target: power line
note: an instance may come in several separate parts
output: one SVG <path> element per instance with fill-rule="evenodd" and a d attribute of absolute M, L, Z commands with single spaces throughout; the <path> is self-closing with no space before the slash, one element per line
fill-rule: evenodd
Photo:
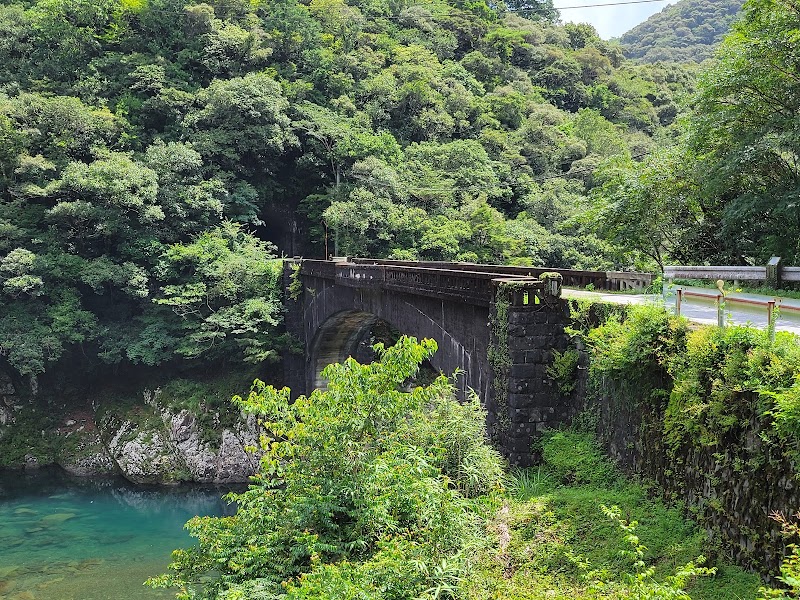
<path fill-rule="evenodd" d="M 641 4 L 659 2 L 669 2 L 674 0 L 629 0 L 625 1 L 580 5 L 561 7 L 554 7 L 555 10 L 566 10 L 612 6 L 624 5 Z"/>
<path fill-rule="evenodd" d="M 675 0 L 628 0 L 624 1 L 567 6 L 563 7 L 553 7 L 555 11 L 589 8 L 599 8 L 609 6 L 630 5 L 663 2 L 670 2 Z M 176 10 L 164 8 L 154 7 L 148 5 L 138 10 L 125 11 L 123 14 L 137 16 L 143 13 L 156 13 L 176 15 L 182 15 L 186 14 L 186 10 Z M 407 18 L 400 15 L 367 15 L 372 18 L 377 19 L 394 19 Z M 536 12 L 536 9 L 513 9 L 505 6 L 504 12 Z M 437 6 L 430 4 L 413 4 L 405 8 L 434 8 Z"/>

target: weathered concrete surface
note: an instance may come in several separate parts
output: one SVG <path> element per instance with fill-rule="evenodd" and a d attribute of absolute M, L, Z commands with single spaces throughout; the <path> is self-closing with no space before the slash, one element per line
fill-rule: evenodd
<path fill-rule="evenodd" d="M 456 385 L 463 395 L 469 387 L 484 397 L 488 396 L 489 384 L 487 354 L 489 308 L 377 289 L 344 288 L 326 279 L 306 278 L 305 284 L 316 291 L 304 311 L 304 335 L 308 349 L 306 368 L 305 390 L 312 390 L 321 383 L 318 374 L 325 365 L 342 360 L 353 354 L 363 334 L 378 319 L 391 323 L 403 332 L 421 338 L 435 339 L 440 347 L 431 362 L 436 369 L 448 374 L 461 371 Z"/>

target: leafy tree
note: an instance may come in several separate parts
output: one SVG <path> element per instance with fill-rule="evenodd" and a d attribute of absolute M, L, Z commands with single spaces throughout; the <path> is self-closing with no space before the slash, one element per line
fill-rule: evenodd
<path fill-rule="evenodd" d="M 227 80 L 217 80 L 197 94 L 197 105 L 187 114 L 185 122 L 189 139 L 204 158 L 213 161 L 224 170 L 249 176 L 265 173 L 270 174 L 276 170 L 278 158 L 284 150 L 296 144 L 296 138 L 290 129 L 290 120 L 286 114 L 288 103 L 278 83 L 266 74 L 256 73 Z"/>
<path fill-rule="evenodd" d="M 393 136 L 389 132 L 377 133 L 372 132 L 368 122 L 363 114 L 350 117 L 340 115 L 329 109 L 309 103 L 304 103 L 297 109 L 301 117 L 295 124 L 301 130 L 308 143 L 316 152 L 321 161 L 328 166 L 335 188 L 341 184 L 345 170 L 350 168 L 356 161 L 371 157 L 377 158 L 391 162 L 397 160 L 400 155 L 400 148 Z"/>
<path fill-rule="evenodd" d="M 327 388 L 291 402 L 288 387 L 278 390 L 257 380 L 248 398 L 233 398 L 244 410 L 262 416 L 266 430 L 261 445 L 264 453 L 259 474 L 247 492 L 235 495 L 238 511 L 231 517 L 196 517 L 187 526 L 199 545 L 173 553 L 172 573 L 151 580 L 151 586 L 181 586 L 183 598 L 379 598 L 421 597 L 436 589 L 453 591 L 468 565 L 460 553 L 476 529 L 464 498 L 497 489 L 502 473 L 497 453 L 486 445 L 485 418 L 477 399 L 463 405 L 454 400 L 448 379 L 441 375 L 430 385 L 403 391 L 404 383 L 417 372 L 419 364 L 436 350 L 436 342 L 403 337 L 390 349 L 377 344 L 378 362 L 362 366 L 353 359 L 326 367 Z"/>
<path fill-rule="evenodd" d="M 283 261 L 269 261 L 271 247 L 244 233 L 239 226 L 227 223 L 196 237 L 191 243 L 172 245 L 164 255 L 159 267 L 161 278 L 165 282 L 155 303 L 171 307 L 183 321 L 183 335 L 176 349 L 179 354 L 188 357 L 223 356 L 233 348 L 239 348 L 246 362 L 260 362 L 275 357 L 275 328 L 280 322 L 281 301 L 278 293 Z"/>
<path fill-rule="evenodd" d="M 508 9 L 528 19 L 537 20 L 544 20 L 554 22 L 558 19 L 559 13 L 554 7 L 552 0 L 512 0 L 506 3 Z"/>
<path fill-rule="evenodd" d="M 598 113 L 590 109 L 581 109 L 571 122 L 569 127 L 574 135 L 585 143 L 587 152 L 596 154 L 603 157 L 614 156 L 623 156 L 628 152 L 627 145 L 618 127 L 611 123 Z"/>
<path fill-rule="evenodd" d="M 681 177 L 686 158 L 678 149 L 661 152 L 642 163 L 619 161 L 607 163 L 598 170 L 597 177 L 602 183 L 591 192 L 596 206 L 589 214 L 601 236 L 617 243 L 620 248 L 640 253 L 655 262 L 659 270 L 663 270 L 666 257 L 680 258 L 686 251 L 687 239 L 703 217 L 694 199 L 694 189 L 690 178 Z"/>
<path fill-rule="evenodd" d="M 745 6 L 743 19 L 725 41 L 720 51 L 718 65 L 710 69 L 703 77 L 690 131 L 689 149 L 695 154 L 695 177 L 701 187 L 699 197 L 705 217 L 716 229 L 716 243 L 725 250 L 719 258 L 735 262 L 764 261 L 771 255 L 779 255 L 793 263 L 798 255 L 797 236 L 800 226 L 794 200 L 800 190 L 800 172 L 797 161 L 798 124 L 795 117 L 800 106 L 800 85 L 794 71 L 800 60 L 794 41 L 799 28 L 800 12 L 792 5 L 774 1 L 752 1 Z"/>
<path fill-rule="evenodd" d="M 599 41 L 599 36 L 593 26 L 587 23 L 566 23 L 565 30 L 569 38 L 570 46 L 575 50 L 583 49 L 589 44 L 593 42 Z"/>

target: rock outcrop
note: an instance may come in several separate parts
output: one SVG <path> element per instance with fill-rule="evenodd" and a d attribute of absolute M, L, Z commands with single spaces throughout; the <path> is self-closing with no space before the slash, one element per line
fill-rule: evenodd
<path fill-rule="evenodd" d="M 62 450 L 59 454 L 57 462 L 62 468 L 71 474 L 82 477 L 115 474 L 117 470 L 115 465 L 102 442 L 99 432 L 95 430 L 88 431 L 84 428 L 77 431 L 69 433 L 65 441 L 70 441 L 69 450 Z"/>
<path fill-rule="evenodd" d="M 258 457 L 246 451 L 244 447 L 257 445 L 258 436 L 257 424 L 253 418 L 240 420 L 234 428 L 223 428 L 218 434 L 218 440 L 207 440 L 197 417 L 187 409 L 175 413 L 165 409 L 158 412 L 157 417 L 144 418 L 127 416 L 107 415 L 99 422 L 108 455 L 123 476 L 136 483 L 168 483 L 182 481 L 209 483 L 245 483 L 258 467 Z"/>
<path fill-rule="evenodd" d="M 187 482 L 222 484 L 245 483 L 257 471 L 260 455 L 246 451 L 247 446 L 258 447 L 259 432 L 256 417 L 227 418 L 228 426 L 220 426 L 218 417 L 211 419 L 215 426 L 211 428 L 190 411 L 185 409 L 176 411 L 153 404 L 114 407 L 99 416 L 89 409 L 74 411 L 55 426 L 36 422 L 34 427 L 28 426 L 37 443 L 32 444 L 19 437 L 15 443 L 19 451 L 16 459 L 4 461 L 3 466 L 24 469 L 34 469 L 54 463 L 75 476 L 100 476 L 120 474 L 132 482 L 143 484 L 164 484 Z M 14 422 L 12 408 L 4 412 L 5 405 L 0 402 L 0 437 L 11 433 L 19 425 Z"/>
<path fill-rule="evenodd" d="M 219 444 L 216 448 L 203 439 L 197 418 L 187 410 L 183 410 L 169 418 L 168 422 L 170 437 L 193 481 L 221 483 L 246 482 L 258 467 L 258 458 L 245 450 L 246 446 L 257 446 L 258 438 L 257 424 L 253 417 L 240 421 L 234 429 L 225 428 L 221 431 Z"/>

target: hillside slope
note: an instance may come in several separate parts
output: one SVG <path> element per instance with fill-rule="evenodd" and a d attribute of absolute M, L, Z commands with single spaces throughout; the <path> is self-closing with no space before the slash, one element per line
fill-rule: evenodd
<path fill-rule="evenodd" d="M 637 59 L 647 62 L 667 61 L 684 62 L 692 61 L 700 62 L 712 56 L 715 48 L 734 23 L 743 4 L 742 0 L 683 0 L 667 7 L 623 35 L 620 40 L 625 49 L 625 53 L 628 58 Z"/>

